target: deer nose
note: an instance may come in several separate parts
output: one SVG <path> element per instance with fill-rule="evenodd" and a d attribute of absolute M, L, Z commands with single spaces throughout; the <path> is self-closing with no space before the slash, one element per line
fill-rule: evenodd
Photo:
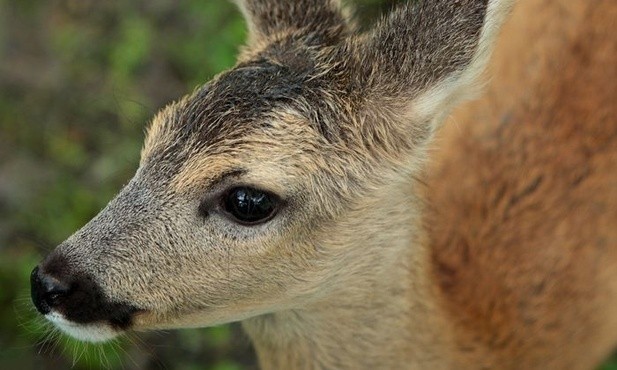
<path fill-rule="evenodd" d="M 58 279 L 40 271 L 38 266 L 33 269 L 31 276 L 31 294 L 32 300 L 37 310 L 43 315 L 47 314 L 55 307 L 57 307 L 70 292 L 70 288 L 68 284 L 63 282 Z"/>

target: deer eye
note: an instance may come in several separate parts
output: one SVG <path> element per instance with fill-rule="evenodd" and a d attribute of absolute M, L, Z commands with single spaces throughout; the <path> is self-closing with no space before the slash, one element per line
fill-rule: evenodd
<path fill-rule="evenodd" d="M 227 192 L 223 199 L 222 206 L 226 213 L 232 216 L 235 221 L 245 225 L 254 225 L 268 221 L 273 217 L 276 212 L 278 203 L 278 197 L 273 194 L 250 187 L 236 187 Z"/>

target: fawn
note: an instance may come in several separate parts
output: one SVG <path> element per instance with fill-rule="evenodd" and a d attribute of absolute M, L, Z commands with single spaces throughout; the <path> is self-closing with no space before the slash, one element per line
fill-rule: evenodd
<path fill-rule="evenodd" d="M 126 331 L 206 326 L 241 320 L 256 349 L 261 367 L 275 369 L 390 369 L 411 368 L 434 369 L 592 369 L 617 345 L 617 210 L 616 37 L 612 35 L 617 6 L 609 0 L 556 2 L 545 0 L 520 2 L 507 25 L 490 71 L 495 77 L 483 99 L 462 109 L 436 139 L 443 149 L 426 163 L 438 129 L 455 106 L 476 93 L 500 27 L 512 7 L 508 0 L 419 0 L 400 5 L 370 30 L 361 34 L 336 0 L 237 0 L 249 24 L 249 39 L 235 67 L 159 113 L 150 125 L 136 175 L 98 216 L 57 248 L 32 272 L 32 295 L 35 307 L 61 330 L 84 341 L 106 341 Z"/>

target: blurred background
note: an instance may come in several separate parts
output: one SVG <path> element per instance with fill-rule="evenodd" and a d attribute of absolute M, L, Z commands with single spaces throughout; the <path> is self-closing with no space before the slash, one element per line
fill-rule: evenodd
<path fill-rule="evenodd" d="M 245 38 L 245 24 L 236 8 L 224 0 L 144 0 L 122 1 L 70 0 L 0 0 L 0 369 L 97 369 L 101 368 L 144 369 L 209 369 L 224 370 L 256 368 L 254 354 L 247 338 L 243 336 L 237 324 L 205 329 L 138 334 L 104 346 L 87 345 L 48 335 L 29 298 L 29 273 L 42 257 L 96 214 L 130 178 L 137 167 L 145 126 L 157 110 L 198 86 L 234 63 L 237 48 Z M 354 0 L 362 24 L 367 24 L 396 1 L 372 0 Z M 617 361 L 602 366 L 604 370 L 617 370 Z"/>

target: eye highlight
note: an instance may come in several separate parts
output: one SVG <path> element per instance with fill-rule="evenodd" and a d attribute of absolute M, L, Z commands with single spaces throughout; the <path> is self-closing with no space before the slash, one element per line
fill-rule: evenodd
<path fill-rule="evenodd" d="M 250 187 L 236 187 L 227 192 L 222 201 L 222 208 L 237 222 L 244 225 L 253 225 L 269 221 L 274 215 L 278 207 L 279 199 L 276 195 Z"/>

